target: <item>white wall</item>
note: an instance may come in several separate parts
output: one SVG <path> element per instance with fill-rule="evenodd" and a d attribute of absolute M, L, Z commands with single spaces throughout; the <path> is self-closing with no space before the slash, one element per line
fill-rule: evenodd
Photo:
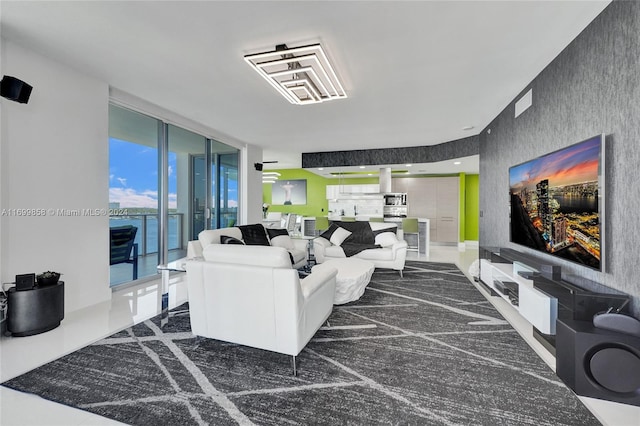
<path fill-rule="evenodd" d="M 254 164 L 263 162 L 263 153 L 262 149 L 250 145 L 246 145 L 241 152 L 239 169 L 243 177 L 240 188 L 241 192 L 239 198 L 239 202 L 241 207 L 240 214 L 240 224 L 248 224 L 261 223 L 263 216 L 262 210 L 263 198 L 262 172 L 255 169 Z"/>
<path fill-rule="evenodd" d="M 28 104 L 20 104 L 2 98 L 2 139 L 0 143 L 0 208 L 5 212 L 0 221 L 0 279 L 4 282 L 13 282 L 16 274 L 53 270 L 62 272 L 65 283 L 65 310 L 69 312 L 110 299 L 108 259 L 109 255 L 108 216 L 63 216 L 46 210 L 53 209 L 108 209 L 108 85 L 49 59 L 26 50 L 11 42 L 2 40 L 2 73 L 20 78 L 34 87 Z M 45 216 L 11 216 L 12 209 L 44 209 Z"/>
<path fill-rule="evenodd" d="M 206 127 L 112 88 L 107 83 L 81 73 L 72 68 L 5 40 L 0 40 L 1 65 L 2 75 L 12 75 L 32 85 L 33 91 L 28 104 L 20 104 L 2 98 L 0 128 L 0 211 L 10 212 L 14 209 L 43 209 L 45 216 L 14 216 L 7 214 L 0 217 L 0 281 L 13 282 L 16 274 L 53 270 L 62 272 L 65 283 L 65 311 L 69 312 L 109 300 L 111 296 L 109 284 L 109 215 L 89 216 L 66 216 L 49 212 L 59 210 L 108 209 L 109 166 L 108 111 L 110 96 L 119 103 L 164 119 L 177 125 L 208 136 L 241 149 L 240 178 L 240 223 L 256 223 L 262 219 L 262 194 L 261 173 L 254 170 L 253 163 L 262 161 L 262 149 Z"/>

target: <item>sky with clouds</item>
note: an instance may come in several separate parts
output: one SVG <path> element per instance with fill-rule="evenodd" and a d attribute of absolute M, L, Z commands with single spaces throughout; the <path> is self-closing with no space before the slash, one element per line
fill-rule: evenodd
<path fill-rule="evenodd" d="M 598 136 L 582 142 L 516 166 L 510 168 L 510 186 L 513 191 L 518 191 L 525 187 L 530 190 L 535 190 L 537 183 L 544 179 L 549 179 L 549 187 L 555 187 L 580 183 L 597 181 L 599 174 L 601 143 L 601 138 Z"/>
<path fill-rule="evenodd" d="M 110 138 L 110 178 L 109 199 L 110 203 L 119 203 L 121 208 L 135 207 L 146 208 L 158 208 L 158 153 L 157 149 L 116 139 Z M 177 208 L 177 180 L 174 172 L 176 167 L 176 153 L 170 153 L 169 158 L 169 208 Z"/>
<path fill-rule="evenodd" d="M 120 208 L 158 208 L 158 151 L 154 148 L 113 138 L 110 138 L 110 170 L 109 203 L 119 203 Z M 173 209 L 177 208 L 177 199 L 176 154 L 170 151 L 168 160 L 169 166 L 169 208 Z M 230 188 L 235 199 L 229 202 L 230 207 L 237 207 L 237 181 L 233 183 L 236 189 Z"/>

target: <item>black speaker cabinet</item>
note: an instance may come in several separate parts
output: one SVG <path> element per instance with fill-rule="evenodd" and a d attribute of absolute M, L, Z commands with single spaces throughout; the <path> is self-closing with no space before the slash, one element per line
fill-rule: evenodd
<path fill-rule="evenodd" d="M 640 337 L 597 328 L 589 321 L 580 321 L 564 319 L 558 319 L 556 330 L 556 373 L 565 383 L 579 395 L 640 406 Z"/>
<path fill-rule="evenodd" d="M 53 329 L 59 326 L 64 317 L 64 282 L 60 280 L 57 284 L 44 287 L 35 287 L 31 290 L 27 291 L 18 291 L 14 288 L 10 288 L 8 292 L 7 330 L 14 336 L 29 336 L 42 333 Z"/>
<path fill-rule="evenodd" d="M 26 104 L 28 101 L 32 90 L 32 86 L 17 78 L 10 76 L 4 76 L 0 83 L 0 96 L 4 97 L 13 101 Z"/>

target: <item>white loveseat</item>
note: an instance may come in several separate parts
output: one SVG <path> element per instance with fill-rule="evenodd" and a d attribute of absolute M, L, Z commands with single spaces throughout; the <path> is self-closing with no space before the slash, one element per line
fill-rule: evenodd
<path fill-rule="evenodd" d="M 243 242 L 243 236 L 239 227 L 224 228 L 212 230 L 206 230 L 199 233 L 198 240 L 188 241 L 187 254 L 187 258 L 202 258 L 204 248 L 211 244 L 221 244 L 221 236 L 232 237 Z M 297 270 L 307 265 L 308 261 L 308 257 L 307 240 L 299 239 L 293 239 L 288 238 L 272 238 L 269 243 L 273 246 L 285 248 L 291 255 L 293 262 L 292 266 Z M 268 230 L 265 227 L 265 232 L 274 232 L 273 228 Z"/>
<path fill-rule="evenodd" d="M 332 311 L 337 271 L 333 268 L 327 268 L 312 273 L 303 279 L 299 279 L 298 271 L 292 268 L 290 258 L 286 250 L 282 247 L 209 244 L 202 251 L 203 260 L 191 259 L 186 262 L 189 301 L 192 332 L 196 335 L 272 351 L 293 356 L 294 375 L 296 375 L 295 358 L 330 315 Z"/>
<path fill-rule="evenodd" d="M 401 276 L 405 265 L 407 246 L 407 242 L 397 238 L 397 228 L 395 224 L 384 223 L 380 222 L 367 222 L 375 234 L 375 243 L 382 246 L 378 248 L 368 248 L 352 256 L 352 257 L 370 261 L 374 264 L 376 268 L 386 268 L 395 270 L 399 272 Z M 343 258 L 347 257 L 344 250 L 340 245 L 333 243 L 329 240 L 321 236 L 313 240 L 314 252 L 316 263 L 322 263 L 330 259 Z M 339 226 L 340 222 L 334 222 Z M 347 223 L 343 226 L 350 226 Z M 388 229 L 388 233 L 383 231 Z"/>

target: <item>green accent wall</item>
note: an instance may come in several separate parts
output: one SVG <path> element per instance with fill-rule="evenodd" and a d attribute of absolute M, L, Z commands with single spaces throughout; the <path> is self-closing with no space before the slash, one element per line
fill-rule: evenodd
<path fill-rule="evenodd" d="M 479 191 L 480 193 L 479 175 L 475 174 L 476 175 L 465 175 L 465 208 L 464 215 L 465 219 L 464 234 L 464 240 L 479 241 Z"/>
<path fill-rule="evenodd" d="M 263 203 L 269 204 L 269 212 L 295 213 L 304 216 L 327 216 L 328 202 L 326 198 L 326 185 L 353 184 L 373 184 L 378 183 L 378 177 L 364 178 L 325 178 L 303 169 L 280 169 L 275 171 L 280 172 L 279 180 L 296 179 L 307 179 L 307 205 L 272 205 L 272 184 L 263 184 Z M 469 175 L 462 173 L 459 175 L 460 195 L 459 204 L 460 232 L 459 239 L 462 243 L 466 240 L 478 241 L 479 237 L 479 175 Z"/>
<path fill-rule="evenodd" d="M 307 183 L 307 205 L 272 205 L 272 184 L 263 184 L 263 202 L 270 205 L 268 211 L 272 212 L 295 213 L 299 215 L 312 217 L 317 216 L 327 216 L 328 202 L 326 198 L 326 185 L 331 184 L 331 180 L 322 177 L 303 169 L 282 169 L 278 170 L 272 170 L 282 174 L 278 178 L 279 181 L 290 179 L 306 179 Z"/>
<path fill-rule="evenodd" d="M 465 225 L 466 221 L 466 197 L 465 190 L 466 186 L 465 173 L 460 173 L 459 176 L 459 238 L 459 242 L 464 242 L 466 238 L 466 229 Z"/>

